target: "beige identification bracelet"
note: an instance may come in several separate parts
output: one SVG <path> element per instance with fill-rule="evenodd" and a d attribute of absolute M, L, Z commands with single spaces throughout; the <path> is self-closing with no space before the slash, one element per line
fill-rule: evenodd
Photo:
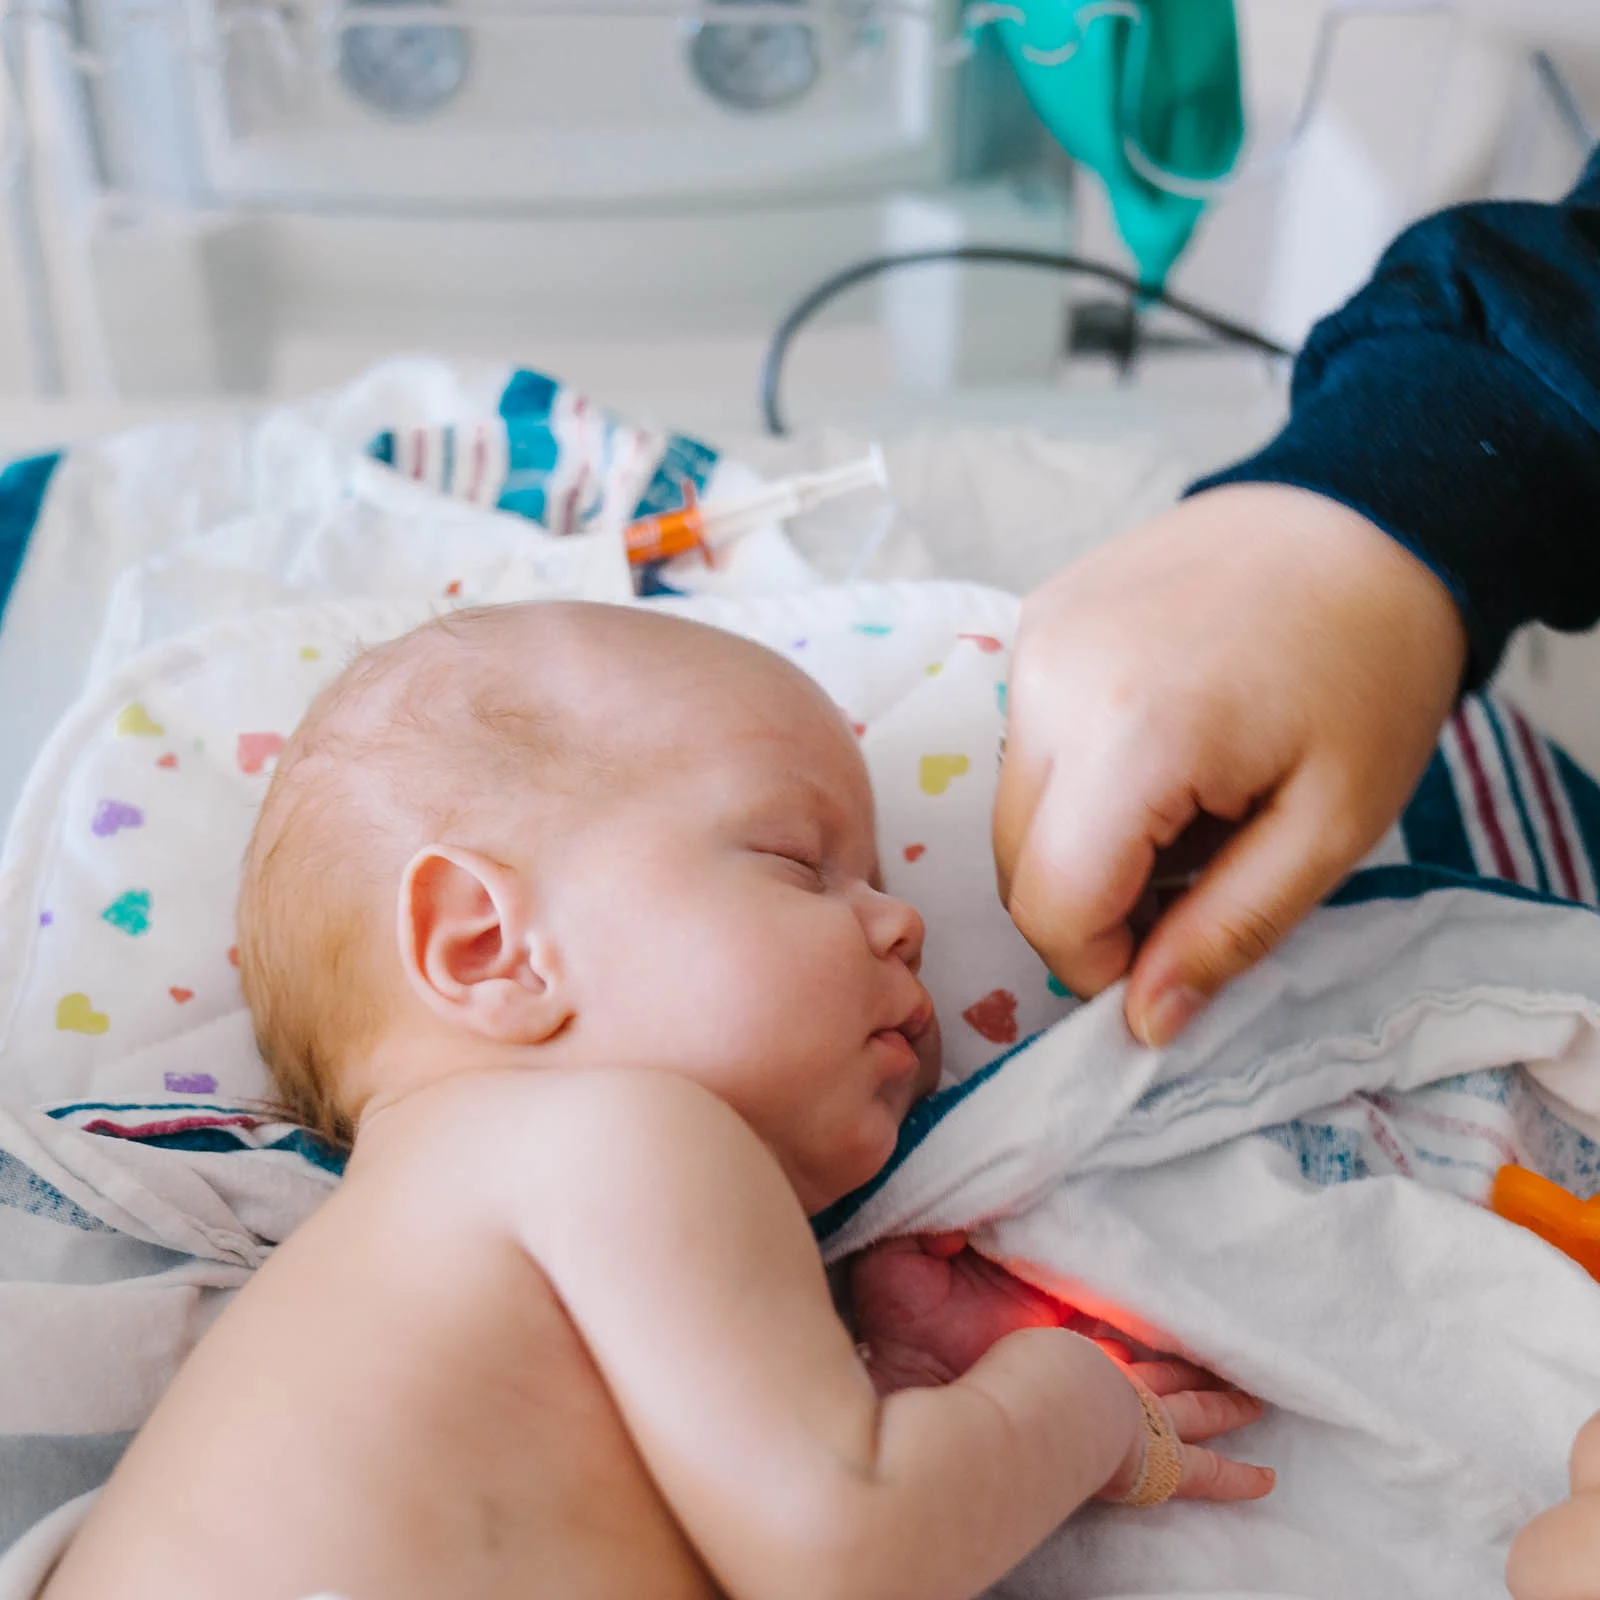
<path fill-rule="evenodd" d="M 1161 1503 L 1171 1498 L 1178 1488 L 1182 1475 L 1182 1445 L 1160 1400 L 1145 1384 L 1130 1374 L 1126 1374 L 1133 1386 L 1140 1406 L 1144 1446 L 1139 1473 L 1131 1491 L 1110 1503 L 1135 1507 L 1146 1507 Z"/>

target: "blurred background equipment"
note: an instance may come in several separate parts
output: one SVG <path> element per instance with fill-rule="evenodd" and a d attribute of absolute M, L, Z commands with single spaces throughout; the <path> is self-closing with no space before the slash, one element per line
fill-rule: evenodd
<path fill-rule="evenodd" d="M 1361 280 L 1385 243 L 1414 215 L 1478 194 L 1555 194 L 1576 174 L 1600 89 L 1600 9 L 1587 0 L 582 0 L 6 0 L 0 111 L 0 394 L 143 406 L 307 392 L 404 348 L 520 361 L 561 374 L 629 409 L 706 427 L 751 427 L 759 357 L 787 311 L 829 277 L 886 253 L 1000 250 L 1092 257 L 1289 347 Z M 786 382 L 806 416 L 941 415 L 975 402 L 1054 405 L 1074 386 L 1274 391 L 1282 376 L 1195 355 L 1193 326 L 1117 289 L 1030 272 L 945 264 L 886 274 L 831 303 L 796 346 Z"/>

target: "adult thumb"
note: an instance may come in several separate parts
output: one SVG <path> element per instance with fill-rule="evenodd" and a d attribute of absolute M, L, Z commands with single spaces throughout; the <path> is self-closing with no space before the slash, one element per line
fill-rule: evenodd
<path fill-rule="evenodd" d="M 1134 961 L 1123 1006 L 1130 1030 L 1144 1043 L 1157 1048 L 1169 1044 L 1223 987 L 1261 960 L 1339 883 L 1370 845 L 1351 824 L 1349 810 L 1340 797 L 1343 786 L 1323 783 L 1302 769 L 1229 839 L 1192 885 L 1157 921 Z"/>

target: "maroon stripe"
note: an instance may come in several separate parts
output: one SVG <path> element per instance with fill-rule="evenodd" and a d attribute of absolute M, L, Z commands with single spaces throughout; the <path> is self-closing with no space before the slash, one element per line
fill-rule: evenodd
<path fill-rule="evenodd" d="M 1508 706 L 1525 759 L 1534 777 L 1535 790 L 1552 844 L 1565 898 L 1579 900 L 1579 884 L 1574 860 L 1534 731 L 1515 706 Z"/>
<path fill-rule="evenodd" d="M 1465 758 L 1474 803 L 1489 841 L 1497 874 L 1506 881 L 1518 882 L 1513 857 L 1497 814 L 1490 784 L 1467 720 L 1465 707 L 1457 710 L 1452 719 Z"/>
<path fill-rule="evenodd" d="M 1411 1105 L 1401 1106 L 1387 1095 L 1379 1093 L 1370 1097 L 1386 1116 L 1408 1118 L 1440 1131 L 1489 1144 L 1499 1156 L 1503 1164 L 1518 1164 L 1519 1158 L 1516 1147 L 1500 1132 L 1486 1124 L 1474 1122 L 1440 1113 L 1423 1110 Z"/>
<path fill-rule="evenodd" d="M 470 501 L 476 502 L 482 485 L 486 462 L 486 443 L 484 425 L 480 423 L 475 426 L 473 449 L 473 474 L 471 486 L 467 496 Z"/>
<path fill-rule="evenodd" d="M 1369 1130 L 1375 1142 L 1394 1164 L 1400 1176 L 1413 1177 L 1413 1171 L 1401 1145 L 1390 1130 L 1379 1112 L 1371 1103 L 1367 1102 L 1365 1107 Z"/>
<path fill-rule="evenodd" d="M 424 480 L 427 456 L 427 433 L 425 429 L 419 428 L 414 430 L 414 447 L 415 453 L 412 476 L 413 480 L 420 482 Z"/>
<path fill-rule="evenodd" d="M 251 1130 L 259 1126 L 259 1119 L 248 1115 L 238 1115 L 225 1117 L 205 1116 L 180 1118 L 131 1126 L 113 1122 L 105 1118 L 98 1118 L 83 1125 L 82 1131 L 109 1136 L 132 1139 L 150 1138 L 199 1129 L 237 1127 Z"/>

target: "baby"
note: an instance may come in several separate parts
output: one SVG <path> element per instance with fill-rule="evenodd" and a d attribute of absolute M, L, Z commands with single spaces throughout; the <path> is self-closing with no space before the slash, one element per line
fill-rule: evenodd
<path fill-rule="evenodd" d="M 868 776 L 847 722 L 811 680 L 772 653 L 720 631 L 634 608 L 547 604 L 457 612 L 363 656 L 320 697 L 283 753 L 248 854 L 240 910 L 240 965 L 260 1044 L 291 1113 L 352 1149 L 343 1184 L 225 1309 L 161 1400 L 46 1587 L 49 1600 L 291 1600 L 329 1590 L 353 1600 L 712 1596 L 966 1600 L 997 1579 L 1085 1499 L 1258 1498 L 1272 1477 L 1192 1444 L 1256 1419 L 1259 1403 L 1178 1362 L 1139 1367 L 1144 1386 L 1041 1301 L 950 1239 L 895 1242 L 858 1270 L 863 1335 L 880 1349 L 875 1381 L 836 1312 L 806 1218 L 882 1168 L 906 1111 L 939 1074 L 939 1032 L 919 970 L 924 928 L 915 910 L 881 889 Z"/>

